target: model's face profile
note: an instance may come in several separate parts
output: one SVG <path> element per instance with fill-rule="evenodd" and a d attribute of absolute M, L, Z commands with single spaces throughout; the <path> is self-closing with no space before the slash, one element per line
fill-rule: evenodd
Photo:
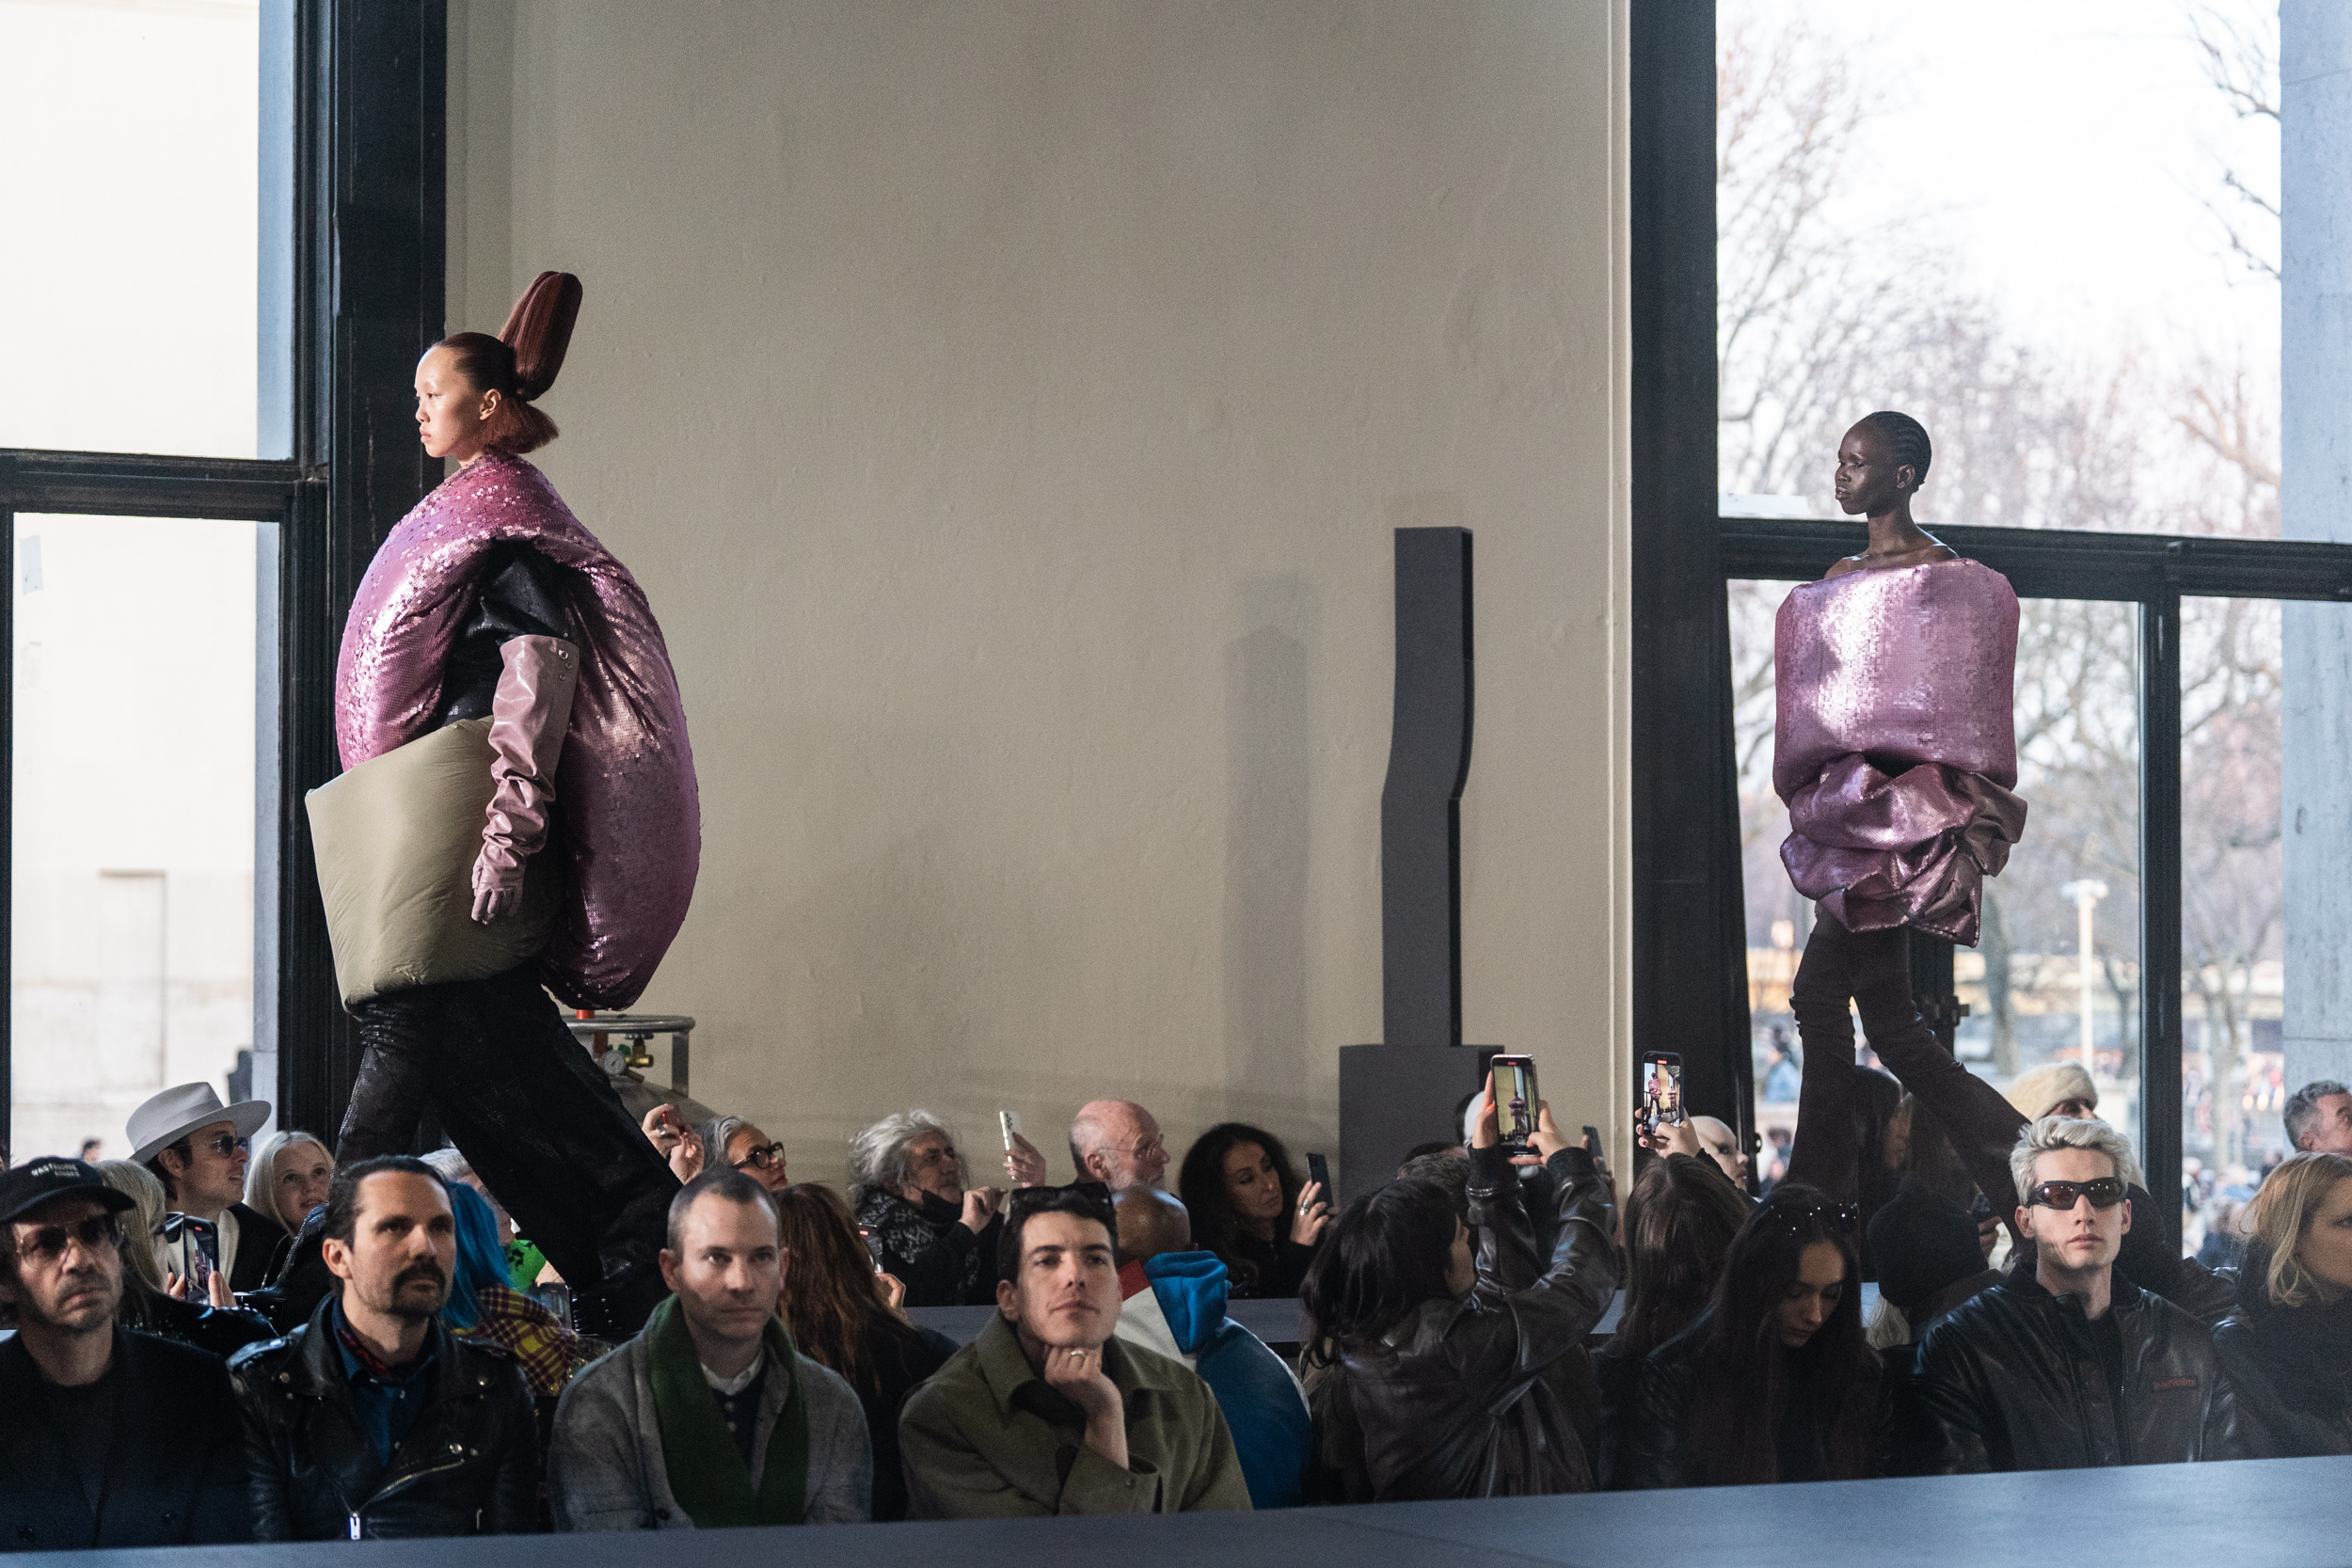
<path fill-rule="evenodd" d="M 436 458 L 455 457 L 461 464 L 472 461 L 484 450 L 485 426 L 501 403 L 501 393 L 477 391 L 458 372 L 453 353 L 437 346 L 421 359 L 413 384 L 417 401 L 416 418 L 426 454 Z"/>
<path fill-rule="evenodd" d="M 1915 477 L 1908 465 L 1899 467 L 1885 440 L 1867 426 L 1858 425 L 1848 431 L 1840 443 L 1835 483 L 1836 500 L 1846 515 L 1879 515 L 1893 510 L 1915 485 Z"/>

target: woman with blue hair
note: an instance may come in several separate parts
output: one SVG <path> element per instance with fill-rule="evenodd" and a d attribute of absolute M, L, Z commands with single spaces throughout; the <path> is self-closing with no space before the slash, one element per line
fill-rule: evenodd
<path fill-rule="evenodd" d="M 508 1284 L 506 1256 L 490 1205 L 474 1188 L 461 1180 L 445 1182 L 454 1213 L 457 1258 L 442 1319 L 458 1335 L 497 1343 L 516 1356 L 533 1399 L 549 1400 L 559 1397 L 575 1373 L 612 1348 L 599 1341 L 578 1335 L 544 1306 Z"/>

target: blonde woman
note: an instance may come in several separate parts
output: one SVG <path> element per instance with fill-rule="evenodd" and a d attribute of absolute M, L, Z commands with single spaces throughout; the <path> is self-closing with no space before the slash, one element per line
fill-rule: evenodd
<path fill-rule="evenodd" d="M 2309 1151 L 2289 1157 L 2270 1174 L 2249 1207 L 2247 1228 L 2250 1233 L 2239 1277 L 2239 1309 L 2215 1331 L 2215 1344 L 2234 1386 L 2249 1448 L 2256 1458 L 2352 1454 L 2352 1158 Z"/>
<path fill-rule="evenodd" d="M 297 1233 L 309 1212 L 325 1202 L 335 1167 L 333 1157 L 321 1141 L 308 1132 L 280 1130 L 256 1148 L 247 1168 L 245 1205 L 276 1222 L 290 1237 Z"/>

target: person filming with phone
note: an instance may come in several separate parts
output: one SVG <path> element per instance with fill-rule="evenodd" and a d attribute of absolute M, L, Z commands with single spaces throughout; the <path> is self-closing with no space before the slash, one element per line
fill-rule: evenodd
<path fill-rule="evenodd" d="M 1308 1493 L 1311 1501 L 1350 1502 L 1549 1494 L 1591 1490 L 1592 1469 L 1575 1429 L 1543 1374 L 1580 1347 L 1611 1303 L 1619 1279 L 1610 1197 L 1591 1153 L 1562 1134 L 1540 1101 L 1527 1142 L 1553 1179 L 1558 1239 L 1548 1259 L 1538 1257 L 1511 1148 L 1499 1125 L 1495 1075 L 1490 1074 L 1475 1107 L 1470 1155 L 1468 1224 L 1444 1187 L 1419 1179 L 1399 1180 L 1349 1203 L 1333 1225 L 1302 1290 L 1301 1307 L 1311 1323 L 1307 1354 L 1316 1447 Z"/>
<path fill-rule="evenodd" d="M 1001 1192 L 991 1187 L 968 1187 L 964 1162 L 947 1127 L 930 1113 L 917 1109 L 886 1117 L 851 1138 L 850 1151 L 856 1222 L 881 1242 L 878 1270 L 905 1283 L 904 1307 L 987 1305 L 995 1299 Z"/>

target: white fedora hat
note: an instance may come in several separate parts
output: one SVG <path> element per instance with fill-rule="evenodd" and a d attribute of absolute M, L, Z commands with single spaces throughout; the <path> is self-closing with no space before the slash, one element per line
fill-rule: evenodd
<path fill-rule="evenodd" d="M 267 1101 L 249 1101 L 225 1106 L 211 1083 L 194 1083 L 167 1089 L 147 1100 L 128 1119 L 125 1134 L 134 1147 L 132 1161 L 142 1164 L 192 1131 L 225 1120 L 232 1123 L 239 1136 L 248 1138 L 270 1118 L 271 1107 Z"/>

